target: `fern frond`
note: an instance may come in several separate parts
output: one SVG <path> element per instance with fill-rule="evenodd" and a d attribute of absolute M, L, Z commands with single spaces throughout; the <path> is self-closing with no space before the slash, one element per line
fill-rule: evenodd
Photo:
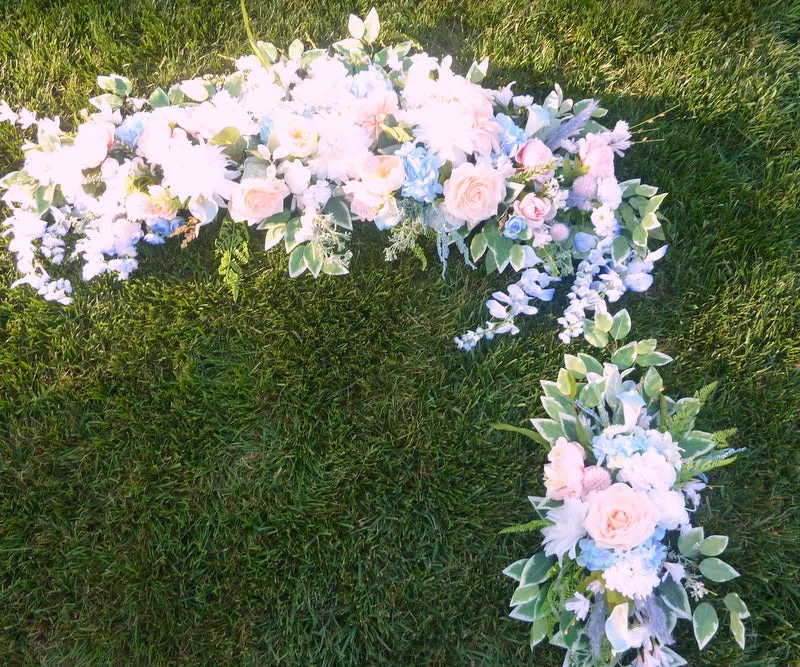
<path fill-rule="evenodd" d="M 513 534 L 534 532 L 544 527 L 552 525 L 554 523 L 548 520 L 538 519 L 540 520 L 534 520 L 527 523 L 510 526 L 503 529 L 498 534 Z"/>
<path fill-rule="evenodd" d="M 230 289 L 234 302 L 238 299 L 239 291 L 245 266 L 249 263 L 250 258 L 248 229 L 245 224 L 226 219 L 223 222 L 215 242 L 215 253 L 219 261 L 218 272 L 223 278 L 223 283 Z"/>
<path fill-rule="evenodd" d="M 700 401 L 701 408 L 706 403 L 719 385 L 719 381 L 715 381 L 699 389 L 695 393 L 693 397 Z"/>
<path fill-rule="evenodd" d="M 687 467 L 683 468 L 678 475 L 676 481 L 676 485 L 682 485 L 701 474 L 706 473 L 712 470 L 728 465 L 736 460 L 738 454 L 744 451 L 744 448 L 735 449 L 727 448 L 689 461 Z"/>

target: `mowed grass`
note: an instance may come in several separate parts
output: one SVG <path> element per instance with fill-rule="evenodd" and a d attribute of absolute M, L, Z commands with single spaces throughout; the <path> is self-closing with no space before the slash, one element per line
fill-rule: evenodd
<path fill-rule="evenodd" d="M 15 274 L 8 252 L 0 252 L 0 664 L 222 664 L 561 665 L 561 650 L 527 647 L 527 627 L 506 617 L 512 586 L 500 569 L 539 548 L 537 536 L 499 537 L 501 527 L 531 518 L 525 495 L 541 492 L 542 449 L 518 437 L 489 430 L 491 420 L 519 424 L 540 413 L 538 379 L 554 378 L 565 350 L 555 338 L 558 301 L 514 339 L 498 340 L 467 356 L 453 348 L 451 337 L 481 322 L 487 293 L 511 280 L 452 265 L 443 282 L 434 261 L 425 273 L 414 259 L 383 263 L 380 234 L 364 229 L 357 236 L 351 276 L 290 280 L 281 253 L 255 253 L 239 302 L 233 303 L 217 276 L 210 234 L 183 250 L 173 245 L 144 254 L 138 274 L 126 283 L 77 283 L 77 302 L 69 307 L 46 304 L 25 290 L 7 289 Z M 378 4 L 386 41 L 408 35 L 436 54 L 452 53 L 463 72 L 475 57 L 491 57 L 490 83 L 544 95 L 558 81 L 570 97 L 602 96 L 612 117 L 639 123 L 669 108 L 620 164 L 622 177 L 639 176 L 671 193 L 665 205 L 671 249 L 649 294 L 625 297 L 638 338 L 657 337 L 677 361 L 665 373 L 671 395 L 685 395 L 715 378 L 723 386 L 699 422 L 707 430 L 736 426 L 746 452 L 733 466 L 714 473 L 702 519 L 708 533 L 730 534 L 729 560 L 743 575 L 718 591 L 738 591 L 750 606 L 748 650 L 740 654 L 724 626 L 708 651 L 698 654 L 689 628 L 681 631 L 678 648 L 693 665 L 789 665 L 800 655 L 800 529 L 797 506 L 800 429 L 800 218 L 800 128 L 798 4 L 782 2 L 588 2 L 558 1 L 398 2 Z M 187 76 L 226 70 L 247 48 L 236 1 L 125 2 L 20 0 L 0 7 L 0 99 L 73 121 L 102 73 L 117 72 L 133 78 L 138 94 Z M 258 36 L 284 46 L 297 36 L 324 45 L 344 36 L 349 11 L 367 12 L 366 2 L 248 2 Z M 19 164 L 21 135 L 0 125 L 0 173 Z"/>

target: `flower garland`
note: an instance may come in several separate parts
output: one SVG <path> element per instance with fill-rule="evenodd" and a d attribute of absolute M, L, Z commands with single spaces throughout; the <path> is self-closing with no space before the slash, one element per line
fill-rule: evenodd
<path fill-rule="evenodd" d="M 568 355 L 556 381 L 542 381 L 542 403 L 549 417 L 532 420 L 536 432 L 500 425 L 495 427 L 522 432 L 550 448 L 544 469 L 545 496 L 528 498 L 540 518 L 503 532 L 542 531 L 544 551 L 511 564 L 504 573 L 519 583 L 511 600 L 511 617 L 531 623 L 531 648 L 546 639 L 568 651 L 564 665 L 635 665 L 639 667 L 674 667 L 688 663 L 670 648 L 677 620 L 691 620 L 699 648 L 704 649 L 719 627 L 718 613 L 707 597 L 707 582 L 724 583 L 740 575 L 719 557 L 729 544 L 727 535 L 705 535 L 703 527 L 693 525 L 692 514 L 700 505 L 708 471 L 733 462 L 740 450 L 726 446 L 734 430 L 711 434 L 693 429 L 696 417 L 715 385 L 676 401 L 663 394 L 663 381 L 656 368 L 673 360 L 657 350 L 655 339 L 624 344 L 605 365 L 585 354 Z M 729 593 L 723 599 L 733 636 L 743 649 L 746 641 L 743 622 L 750 614 L 737 593 Z M 647 369 L 637 381 L 630 379 L 637 366 Z"/>
<path fill-rule="evenodd" d="M 470 267 L 482 260 L 487 272 L 514 272 L 508 288 L 486 301 L 491 320 L 455 339 L 458 347 L 468 350 L 500 333 L 518 334 L 517 316 L 537 313 L 532 301 L 551 301 L 556 283 L 569 284 L 569 304 L 559 321 L 563 343 L 583 335 L 595 346 L 607 342 L 612 320 L 607 308 L 629 290 L 640 292 L 650 288 L 653 265 L 667 249 L 649 250 L 652 240 L 664 239 L 658 209 L 665 195 L 636 179 L 618 182 L 614 162 L 631 146 L 631 132 L 624 121 L 607 128 L 598 122 L 607 114 L 596 100 L 566 100 L 558 86 L 541 103 L 512 91 L 512 83 L 497 91 L 480 86 L 488 61 L 474 64 L 465 77 L 452 72 L 450 56 L 439 60 L 421 51 L 413 54 L 411 41 L 378 47 L 379 20 L 374 8 L 364 20 L 350 16 L 350 36 L 327 49 L 309 49 L 296 39 L 285 52 L 253 38 L 245 12 L 245 25 L 255 54 L 237 59 L 234 73 L 186 80 L 144 98 L 132 97 L 132 82 L 116 74 L 97 78 L 104 93 L 89 100 L 93 108 L 73 131 L 64 131 L 59 118 L 39 118 L 26 108 L 17 112 L 0 100 L 0 120 L 35 130 L 35 141 L 23 145 L 24 166 L 0 179 L 0 190 L 12 213 L 3 222 L 21 277 L 12 284 L 31 286 L 47 300 L 70 304 L 73 287 L 65 275 L 51 276 L 59 265 L 80 261 L 86 282 L 103 273 L 125 280 L 137 269 L 140 244 L 157 245 L 178 236 L 186 246 L 209 223 L 221 219 L 216 245 L 220 272 L 236 297 L 249 254 L 250 229 L 263 231 L 265 250 L 282 244 L 291 276 L 348 273 L 351 255 L 348 248 L 354 220 L 389 231 L 388 261 L 407 251 L 420 255 L 419 238 L 433 236 L 444 267 L 453 245 Z"/>

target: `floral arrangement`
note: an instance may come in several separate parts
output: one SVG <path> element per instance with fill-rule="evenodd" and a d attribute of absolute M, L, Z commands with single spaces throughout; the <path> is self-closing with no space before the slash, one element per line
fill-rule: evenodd
<path fill-rule="evenodd" d="M 455 339 L 459 348 L 472 349 L 481 339 L 518 331 L 516 316 L 538 312 L 531 300 L 551 301 L 555 283 L 569 284 L 569 304 L 559 320 L 563 342 L 584 335 L 595 346 L 606 343 L 612 320 L 607 307 L 628 290 L 640 292 L 650 288 L 653 265 L 667 249 L 649 250 L 651 240 L 664 240 L 658 209 L 665 195 L 637 180 L 618 181 L 615 162 L 632 145 L 630 127 L 622 120 L 608 128 L 599 123 L 606 113 L 596 100 L 566 100 L 558 86 L 541 102 L 513 92 L 511 83 L 498 91 L 480 86 L 488 61 L 474 64 L 465 77 L 451 71 L 451 57 L 437 59 L 421 51 L 412 54 L 412 42 L 378 46 L 379 20 L 374 8 L 364 19 L 350 16 L 349 37 L 326 49 L 310 48 L 296 39 L 285 52 L 253 37 L 245 11 L 244 19 L 254 54 L 237 59 L 235 72 L 186 80 L 142 98 L 132 97 L 132 82 L 118 75 L 97 77 L 102 94 L 88 100 L 92 107 L 72 132 L 64 129 L 59 118 L 39 118 L 26 108 L 16 111 L 0 100 L 0 119 L 36 133 L 33 141 L 23 144 L 24 166 L 0 179 L 0 190 L 11 211 L 3 224 L 21 276 L 13 285 L 29 285 L 47 300 L 71 303 L 72 286 L 66 274 L 51 276 L 58 265 L 80 261 L 83 281 L 105 274 L 126 280 L 135 269 L 142 244 L 157 245 L 178 236 L 186 246 L 212 221 L 221 221 L 216 242 L 219 270 L 236 297 L 248 259 L 250 234 L 263 231 L 265 249 L 283 245 L 291 277 L 347 274 L 352 254 L 348 248 L 354 220 L 388 231 L 387 261 L 406 251 L 423 257 L 419 239 L 432 236 L 444 267 L 453 246 L 470 266 L 482 260 L 487 271 L 513 271 L 507 291 L 495 293 L 487 303 L 491 320 Z"/>
<path fill-rule="evenodd" d="M 672 360 L 657 350 L 655 339 L 628 343 L 615 352 L 610 363 L 603 364 L 587 354 L 567 355 L 556 381 L 542 381 L 544 406 L 549 418 L 533 419 L 534 431 L 501 425 L 495 427 L 523 432 L 550 448 L 544 471 L 545 496 L 528 498 L 540 518 L 503 532 L 542 531 L 544 550 L 510 565 L 504 573 L 519 583 L 511 600 L 511 617 L 531 623 L 530 641 L 532 648 L 545 639 L 567 651 L 566 666 L 634 664 L 639 667 L 671 667 L 688 664 L 670 648 L 674 626 L 679 619 L 691 620 L 698 645 L 702 650 L 718 630 L 719 618 L 706 583 L 724 583 L 740 575 L 720 558 L 729 541 L 724 535 L 705 536 L 703 527 L 693 525 L 692 514 L 701 504 L 700 493 L 707 483 L 706 472 L 732 462 L 741 450 L 728 448 L 727 441 L 734 431 L 711 433 L 693 430 L 695 418 L 715 386 L 710 385 L 691 397 L 676 401 L 664 395 L 662 378 L 656 368 Z M 733 636 L 743 649 L 748 608 L 733 591 L 723 598 Z M 647 370 L 635 381 L 637 367 Z"/>

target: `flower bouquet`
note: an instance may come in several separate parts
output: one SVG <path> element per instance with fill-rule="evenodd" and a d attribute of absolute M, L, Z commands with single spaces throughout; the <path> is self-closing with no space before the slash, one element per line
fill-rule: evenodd
<path fill-rule="evenodd" d="M 254 38 L 243 12 L 253 54 L 237 59 L 235 71 L 185 80 L 141 98 L 133 96 L 133 83 L 117 74 L 97 77 L 102 94 L 92 98 L 79 123 L 66 130 L 59 118 L 39 118 L 26 108 L 16 111 L 0 100 L 0 119 L 35 133 L 24 147 L 24 166 L 0 179 L 0 190 L 11 213 L 3 222 L 21 276 L 13 285 L 30 285 L 46 299 L 69 304 L 73 288 L 66 271 L 55 277 L 60 264 L 81 262 L 83 281 L 105 274 L 126 280 L 136 268 L 142 244 L 158 245 L 175 236 L 186 245 L 213 221 L 220 272 L 236 298 L 250 254 L 250 236 L 260 231 L 265 249 L 280 245 L 287 254 L 290 276 L 348 273 L 351 256 L 349 241 L 356 222 L 388 231 L 387 261 L 409 251 L 424 259 L 419 240 L 431 236 L 444 266 L 454 246 L 470 267 L 482 260 L 487 271 L 512 272 L 507 289 L 486 302 L 493 319 L 455 340 L 460 348 L 471 349 L 483 338 L 517 331 L 516 316 L 538 312 L 531 300 L 552 300 L 555 282 L 570 285 L 569 304 L 560 321 L 564 343 L 584 334 L 595 345 L 608 338 L 602 328 L 587 320 L 588 312 L 607 322 L 609 306 L 627 290 L 644 291 L 652 284 L 651 269 L 667 248 L 650 251 L 651 242 L 664 238 L 657 210 L 665 195 L 636 179 L 619 182 L 614 163 L 632 144 L 628 124 L 600 125 L 606 112 L 595 99 L 567 100 L 558 86 L 542 101 L 512 92 L 512 83 L 498 90 L 481 86 L 488 62 L 475 63 L 465 77 L 452 71 L 450 56 L 439 59 L 414 49 L 411 41 L 378 46 L 379 20 L 374 8 L 364 19 L 350 16 L 350 36 L 327 49 L 310 48 L 297 39 L 284 51 Z"/>
<path fill-rule="evenodd" d="M 734 431 L 711 433 L 693 430 L 695 418 L 714 387 L 703 388 L 692 397 L 675 401 L 664 394 L 662 379 L 656 368 L 672 360 L 657 350 L 655 339 L 624 344 L 605 365 L 585 354 L 568 355 L 556 381 L 542 381 L 544 406 L 549 418 L 533 419 L 534 431 L 501 425 L 495 427 L 523 432 L 550 448 L 544 471 L 545 496 L 528 498 L 541 518 L 503 532 L 542 531 L 544 550 L 510 565 L 504 573 L 519 583 L 511 600 L 511 617 L 531 623 L 530 641 L 532 648 L 548 637 L 551 643 L 567 650 L 564 666 L 633 664 L 642 667 L 673 667 L 687 663 L 670 648 L 677 620 L 691 620 L 699 648 L 703 649 L 718 629 L 719 617 L 706 583 L 724 583 L 740 575 L 719 557 L 727 547 L 728 536 L 704 534 L 704 527 L 693 525 L 692 514 L 699 506 L 708 471 L 733 462 L 738 452 L 725 444 Z M 734 638 L 744 648 L 747 607 L 733 591 L 723 598 Z"/>

